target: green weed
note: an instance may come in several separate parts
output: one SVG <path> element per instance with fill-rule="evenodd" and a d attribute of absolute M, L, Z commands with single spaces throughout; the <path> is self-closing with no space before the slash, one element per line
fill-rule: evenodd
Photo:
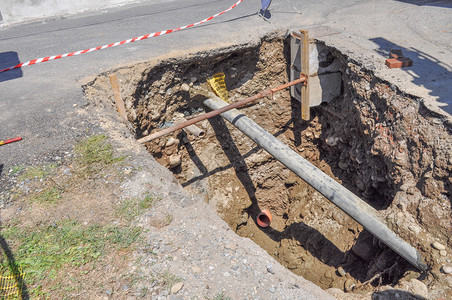
<path fill-rule="evenodd" d="M 18 166 L 13 166 L 10 171 L 11 176 L 12 175 L 15 175 L 23 171 L 26 168 L 22 165 L 16 165 Z"/>
<path fill-rule="evenodd" d="M 144 195 L 144 197 L 140 198 L 137 197 L 126 199 L 120 203 L 117 207 L 116 211 L 117 215 L 122 217 L 129 221 L 133 220 L 136 216 L 140 215 L 143 211 L 152 207 L 158 200 L 155 196 L 148 194 Z"/>
<path fill-rule="evenodd" d="M 84 139 L 75 146 L 74 151 L 77 155 L 76 160 L 78 164 L 79 170 L 79 175 L 86 177 L 100 172 L 107 166 L 111 165 L 117 162 L 123 161 L 125 157 L 123 156 L 116 157 L 114 154 L 113 148 L 111 144 L 107 142 L 107 137 L 104 135 L 93 135 L 89 137 Z"/>
<path fill-rule="evenodd" d="M 170 225 L 173 219 L 173 216 L 171 214 L 167 214 L 165 217 L 165 226 L 166 226 Z"/>
<path fill-rule="evenodd" d="M 15 226 L 6 228 L 2 231 L 3 237 L 13 245 L 16 261 L 22 267 L 27 275 L 27 279 L 31 285 L 46 278 L 55 278 L 60 270 L 65 266 L 74 267 L 81 266 L 96 260 L 102 255 L 116 249 L 122 249 L 130 247 L 137 239 L 141 232 L 141 228 L 133 227 L 101 226 L 97 225 L 85 226 L 77 222 L 70 220 L 66 220 L 52 226 L 24 227 Z"/>
<path fill-rule="evenodd" d="M 155 227 L 160 228 L 162 228 L 166 226 L 170 225 L 173 219 L 173 216 L 170 214 L 166 214 L 165 217 L 161 217 L 151 220 L 150 224 Z"/>
<path fill-rule="evenodd" d="M 36 180 L 43 179 L 53 174 L 57 165 L 55 164 L 46 164 L 48 165 L 38 166 L 33 166 L 26 168 L 24 173 L 22 174 L 21 178 L 22 180 L 27 179 L 34 179 Z"/>
<path fill-rule="evenodd" d="M 214 297 L 213 300 L 230 300 L 233 299 L 229 297 L 224 294 L 224 292 L 221 292 L 221 293 Z"/>
<path fill-rule="evenodd" d="M 54 187 L 50 187 L 39 193 L 33 197 L 33 200 L 40 203 L 48 203 L 52 204 L 56 202 L 57 200 L 61 198 L 61 197 L 60 193 L 58 189 Z"/>
<path fill-rule="evenodd" d="M 158 280 L 162 286 L 166 286 L 170 289 L 168 290 L 171 290 L 172 286 L 178 282 L 182 281 L 182 279 L 173 274 L 172 274 L 167 271 L 165 272 L 160 274 L 157 277 Z"/>

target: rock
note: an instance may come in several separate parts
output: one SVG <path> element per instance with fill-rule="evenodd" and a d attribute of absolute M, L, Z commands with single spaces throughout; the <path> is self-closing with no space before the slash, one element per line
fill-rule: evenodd
<path fill-rule="evenodd" d="M 275 293 L 276 292 L 276 288 L 273 286 L 269 288 L 269 290 L 271 293 Z"/>
<path fill-rule="evenodd" d="M 351 292 L 355 286 L 355 284 L 353 280 L 349 278 L 349 279 L 346 280 L 344 284 L 344 291 L 347 292 Z"/>
<path fill-rule="evenodd" d="M 426 285 L 422 282 L 416 279 L 411 279 L 410 282 L 411 287 L 410 289 L 413 294 L 418 295 L 419 295 L 428 299 L 428 290 Z"/>
<path fill-rule="evenodd" d="M 197 81 L 197 77 L 194 77 L 194 76 L 190 78 L 190 81 L 193 83 Z"/>
<path fill-rule="evenodd" d="M 416 234 L 419 234 L 420 233 L 422 229 L 419 226 L 415 225 L 409 225 L 408 229 Z"/>
<path fill-rule="evenodd" d="M 65 168 L 65 170 L 64 168 L 62 174 L 66 176 L 68 176 L 72 175 L 71 170 L 69 168 Z"/>
<path fill-rule="evenodd" d="M 341 275 L 339 276 L 345 277 L 346 275 L 346 274 L 345 270 L 341 267 L 340 266 L 337 270 L 337 272 Z"/>
<path fill-rule="evenodd" d="M 297 180 L 295 177 L 290 176 L 285 180 L 285 184 L 289 186 L 296 184 Z"/>
<path fill-rule="evenodd" d="M 236 250 L 238 246 L 236 245 L 238 244 L 231 243 L 230 244 L 226 244 L 225 247 L 227 249 L 234 251 Z"/>
<path fill-rule="evenodd" d="M 447 251 L 445 250 L 441 250 L 440 253 L 441 256 L 447 256 Z"/>
<path fill-rule="evenodd" d="M 201 271 L 202 271 L 200 267 L 196 266 L 193 266 L 192 268 L 193 272 L 197 274 L 201 273 Z"/>
<path fill-rule="evenodd" d="M 184 83 L 181 85 L 181 89 L 184 91 L 188 92 L 190 90 L 190 86 L 186 83 Z"/>
<path fill-rule="evenodd" d="M 178 293 L 178 292 L 183 288 L 184 284 L 185 283 L 179 282 L 175 284 L 174 284 L 171 289 L 171 293 L 174 294 Z"/>
<path fill-rule="evenodd" d="M 271 274 L 275 274 L 275 272 L 273 268 L 273 266 L 274 265 L 270 264 L 266 266 L 267 272 Z"/>
<path fill-rule="evenodd" d="M 357 178 L 355 182 L 355 183 L 359 190 L 364 191 L 365 191 L 366 187 L 365 183 L 359 178 Z"/>
<path fill-rule="evenodd" d="M 434 249 L 441 251 L 441 250 L 445 250 L 447 248 L 444 245 L 436 241 L 435 241 L 431 244 Z"/>
<path fill-rule="evenodd" d="M 380 292 L 389 291 L 391 291 L 395 289 L 389 285 L 384 285 L 386 286 L 381 286 L 379 289 Z"/>
<path fill-rule="evenodd" d="M 171 155 L 169 158 L 169 167 L 172 168 L 179 166 L 181 163 L 181 156 L 179 155 Z"/>
<path fill-rule="evenodd" d="M 325 291 L 334 296 L 338 296 L 339 295 L 344 294 L 344 291 L 340 290 L 342 289 L 336 288 L 330 288 Z"/>
<path fill-rule="evenodd" d="M 169 147 L 170 146 L 179 144 L 180 141 L 178 139 L 171 137 L 169 138 L 168 139 L 166 143 L 166 147 Z"/>
<path fill-rule="evenodd" d="M 338 167 L 342 170 L 346 171 L 348 168 L 348 164 L 345 162 L 341 161 L 338 163 Z"/>
<path fill-rule="evenodd" d="M 336 146 L 339 141 L 339 138 L 337 137 L 331 136 L 333 137 L 328 137 L 325 141 L 328 145 L 332 147 Z"/>
<path fill-rule="evenodd" d="M 451 274 L 452 272 L 452 265 L 450 264 L 445 264 L 447 265 L 443 265 L 441 269 L 442 272 L 446 274 Z"/>

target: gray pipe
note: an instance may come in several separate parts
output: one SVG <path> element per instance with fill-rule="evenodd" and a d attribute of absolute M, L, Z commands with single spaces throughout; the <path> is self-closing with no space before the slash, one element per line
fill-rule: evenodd
<path fill-rule="evenodd" d="M 220 114 L 222 116 L 283 164 L 355 220 L 394 251 L 404 258 L 421 271 L 425 271 L 427 267 L 419 253 L 411 246 L 400 238 L 392 231 L 377 217 L 376 210 L 355 195 L 298 154 L 243 114 L 234 109 Z M 204 100 L 204 104 L 211 109 L 215 110 L 227 105 L 227 103 L 218 98 Z"/>

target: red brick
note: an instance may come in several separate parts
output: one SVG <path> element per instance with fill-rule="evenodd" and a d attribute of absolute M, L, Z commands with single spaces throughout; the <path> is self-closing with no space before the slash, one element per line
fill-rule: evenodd
<path fill-rule="evenodd" d="M 406 58 L 400 57 L 402 58 L 398 58 L 386 59 L 385 63 L 386 65 L 387 66 L 392 69 L 393 68 L 411 67 L 413 64 L 412 60 L 408 58 Z"/>

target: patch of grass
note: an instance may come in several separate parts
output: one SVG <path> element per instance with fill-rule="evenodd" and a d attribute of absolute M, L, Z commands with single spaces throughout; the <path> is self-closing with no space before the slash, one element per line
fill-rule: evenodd
<path fill-rule="evenodd" d="M 14 226 L 8 227 L 2 230 L 3 236 L 12 246 L 16 261 L 23 269 L 26 274 L 26 280 L 29 284 L 33 285 L 42 280 L 55 278 L 60 270 L 65 267 L 78 267 L 94 261 L 104 254 L 115 250 L 126 249 L 136 242 L 141 232 L 140 228 L 129 226 L 122 227 L 114 226 L 100 226 L 98 225 L 86 226 L 72 220 L 69 220 L 60 222 L 54 226 L 48 226 L 26 227 Z"/>
<path fill-rule="evenodd" d="M 146 193 L 143 197 L 139 198 L 137 197 L 126 199 L 120 203 L 117 207 L 116 211 L 117 215 L 122 217 L 129 221 L 133 220 L 137 216 L 141 214 L 143 210 L 151 208 L 158 200 L 155 196 Z"/>
<path fill-rule="evenodd" d="M 53 174 L 57 165 L 55 164 L 46 164 L 48 165 L 38 166 L 32 166 L 25 169 L 25 171 L 20 178 L 23 180 L 26 179 L 43 179 Z"/>
<path fill-rule="evenodd" d="M 224 292 L 221 292 L 221 293 L 214 297 L 213 300 L 230 300 L 233 299 L 229 297 L 224 294 Z"/>
<path fill-rule="evenodd" d="M 77 155 L 76 160 L 78 164 L 79 170 L 79 175 L 86 177 L 98 173 L 104 169 L 105 167 L 124 160 L 125 156 L 121 156 L 117 157 L 114 154 L 113 148 L 111 144 L 107 142 L 107 137 L 104 135 L 93 135 L 89 137 L 84 139 L 75 146 L 74 150 Z"/>
<path fill-rule="evenodd" d="M 167 286 L 170 291 L 174 284 L 178 283 L 178 282 L 182 281 L 182 279 L 173 274 L 172 274 L 167 271 L 166 272 L 159 274 L 158 278 L 157 279 L 160 283 L 163 286 Z"/>
<path fill-rule="evenodd" d="M 170 225 L 173 219 L 173 216 L 170 214 L 166 214 L 165 217 L 159 218 L 158 218 L 151 220 L 151 225 L 158 228 L 162 228 L 166 226 Z"/>
<path fill-rule="evenodd" d="M 61 196 L 60 192 L 57 188 L 53 187 L 51 187 L 44 190 L 33 197 L 33 200 L 40 203 L 45 203 L 52 204 L 56 202 L 57 200 L 61 198 Z"/>
<path fill-rule="evenodd" d="M 25 171 L 25 167 L 22 165 L 16 165 L 18 166 L 13 166 L 10 171 L 11 176 L 12 175 L 15 175 L 23 171 L 24 169 Z"/>
<path fill-rule="evenodd" d="M 165 225 L 166 226 L 170 225 L 173 219 L 173 216 L 171 214 L 167 214 L 165 217 L 164 221 Z"/>

